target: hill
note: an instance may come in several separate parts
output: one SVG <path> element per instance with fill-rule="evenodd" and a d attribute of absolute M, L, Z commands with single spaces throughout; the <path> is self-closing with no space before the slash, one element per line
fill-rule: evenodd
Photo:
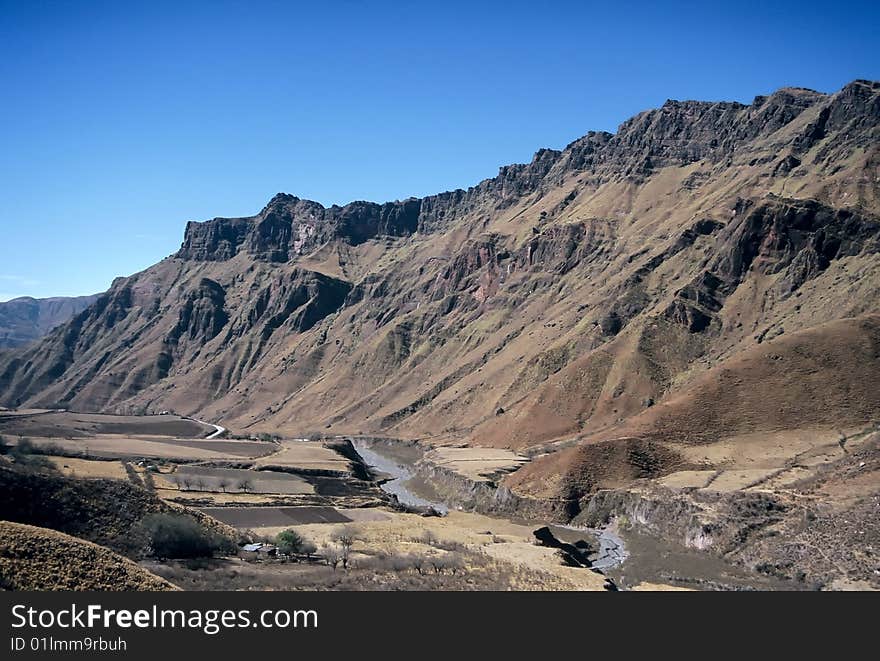
<path fill-rule="evenodd" d="M 144 555 L 148 542 L 139 525 L 147 515 L 161 513 L 185 513 L 197 519 L 201 525 L 231 539 L 238 539 L 238 532 L 195 509 L 186 509 L 163 501 L 154 494 L 125 480 L 111 479 L 83 479 L 65 476 L 51 472 L 22 469 L 0 458 L 0 519 L 54 530 L 98 544 L 128 557 L 139 558 Z"/>
<path fill-rule="evenodd" d="M 98 295 L 76 297 L 59 297 L 36 299 L 29 297 L 21 297 L 0 303 L 0 348 L 7 348 L 25 345 L 47 334 L 50 330 L 67 321 L 97 300 Z"/>
<path fill-rule="evenodd" d="M 174 586 L 131 561 L 103 547 L 53 530 L 4 521 L 0 521 L 0 589 L 14 590 L 143 591 L 161 591 L 176 590 Z"/>

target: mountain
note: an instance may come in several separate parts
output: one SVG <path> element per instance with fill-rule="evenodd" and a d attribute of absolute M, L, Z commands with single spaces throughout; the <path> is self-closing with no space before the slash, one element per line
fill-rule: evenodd
<path fill-rule="evenodd" d="M 58 297 L 39 299 L 28 297 L 21 297 L 0 303 L 0 348 L 5 348 L 21 346 L 45 335 L 55 327 L 69 320 L 98 299 L 98 295 L 75 297 Z"/>
<path fill-rule="evenodd" d="M 361 202 L 329 207 L 279 193 L 255 216 L 188 223 L 180 251 L 140 273 L 118 280 L 98 301 L 37 343 L 0 356 L 0 404 L 122 412 L 179 411 L 244 431 L 361 433 L 518 449 L 535 459 L 505 481 L 521 494 L 568 501 L 602 486 L 666 473 L 694 462 L 692 448 L 754 434 L 850 428 L 869 423 L 880 408 L 880 295 L 880 83 L 859 80 L 832 94 L 788 87 L 750 103 L 674 101 L 626 120 L 615 134 L 591 132 L 561 150 L 541 149 L 528 164 L 508 166 L 472 188 L 382 204 Z"/>

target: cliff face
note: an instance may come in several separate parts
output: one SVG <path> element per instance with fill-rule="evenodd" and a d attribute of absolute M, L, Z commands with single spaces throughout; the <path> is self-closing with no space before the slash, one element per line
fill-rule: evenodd
<path fill-rule="evenodd" d="M 118 281 L 97 303 L 35 345 L 0 357 L 0 405 L 50 405 L 120 411 L 175 410 L 221 420 L 231 428 L 302 433 L 319 429 L 515 447 L 553 456 L 581 438 L 611 438 L 627 429 L 653 439 L 650 427 L 633 422 L 756 346 L 807 331 L 831 327 L 869 363 L 878 360 L 861 335 L 844 333 L 829 321 L 857 327 L 880 310 L 880 84 L 858 80 L 833 95 L 788 88 L 746 104 L 672 101 L 625 121 L 616 134 L 590 133 L 560 150 L 540 150 L 529 164 L 508 166 L 470 189 L 382 204 L 361 202 L 329 207 L 280 193 L 253 217 L 189 223 L 179 252 L 145 271 Z M 838 389 L 865 398 L 861 405 L 834 410 L 821 424 L 861 424 L 871 399 L 840 362 L 844 349 L 810 367 Z M 785 407 L 798 402 L 798 383 L 789 383 Z M 709 422 L 708 434 L 723 439 L 728 432 Z M 566 454 L 575 465 L 591 453 Z M 664 430 L 684 429 L 666 421 Z"/>

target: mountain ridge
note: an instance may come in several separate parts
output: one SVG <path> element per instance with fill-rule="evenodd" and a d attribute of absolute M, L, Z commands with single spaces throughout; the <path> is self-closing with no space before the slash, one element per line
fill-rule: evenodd
<path fill-rule="evenodd" d="M 85 296 L 36 298 L 28 296 L 19 297 L 0 303 L 0 348 L 10 348 L 27 344 L 41 337 L 60 324 L 63 323 L 96 300 L 99 294 Z"/>
<path fill-rule="evenodd" d="M 516 447 L 535 454 L 555 452 L 578 439 L 610 437 L 657 403 L 674 397 L 714 368 L 757 345 L 831 322 L 853 324 L 880 311 L 878 241 L 880 222 L 880 83 L 856 80 L 832 95 L 787 87 L 751 103 L 672 101 L 624 121 L 616 134 L 591 132 L 560 150 L 540 149 L 530 163 L 501 167 L 498 174 L 470 188 L 382 204 L 360 201 L 332 207 L 279 193 L 254 216 L 187 223 L 180 251 L 140 273 L 117 281 L 101 299 L 32 348 L 0 356 L 0 405 L 51 405 L 123 412 L 172 410 L 222 421 L 233 430 L 380 434 L 450 443 Z M 863 407 L 841 412 L 841 426 L 865 423 Z M 820 368 L 846 382 L 836 363 Z"/>

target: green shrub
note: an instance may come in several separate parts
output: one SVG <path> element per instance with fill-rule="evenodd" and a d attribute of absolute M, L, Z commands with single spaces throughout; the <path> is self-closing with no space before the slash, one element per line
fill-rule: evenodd
<path fill-rule="evenodd" d="M 229 552 L 235 547 L 231 541 L 206 529 L 191 517 L 185 515 L 163 514 L 149 514 L 141 522 L 141 527 L 146 534 L 152 554 L 159 558 L 199 558 L 212 557 L 215 553 Z"/>
<path fill-rule="evenodd" d="M 286 555 L 311 555 L 317 551 L 317 547 L 313 543 L 306 539 L 294 529 L 288 529 L 278 534 L 276 538 L 276 542 L 279 552 Z"/>

